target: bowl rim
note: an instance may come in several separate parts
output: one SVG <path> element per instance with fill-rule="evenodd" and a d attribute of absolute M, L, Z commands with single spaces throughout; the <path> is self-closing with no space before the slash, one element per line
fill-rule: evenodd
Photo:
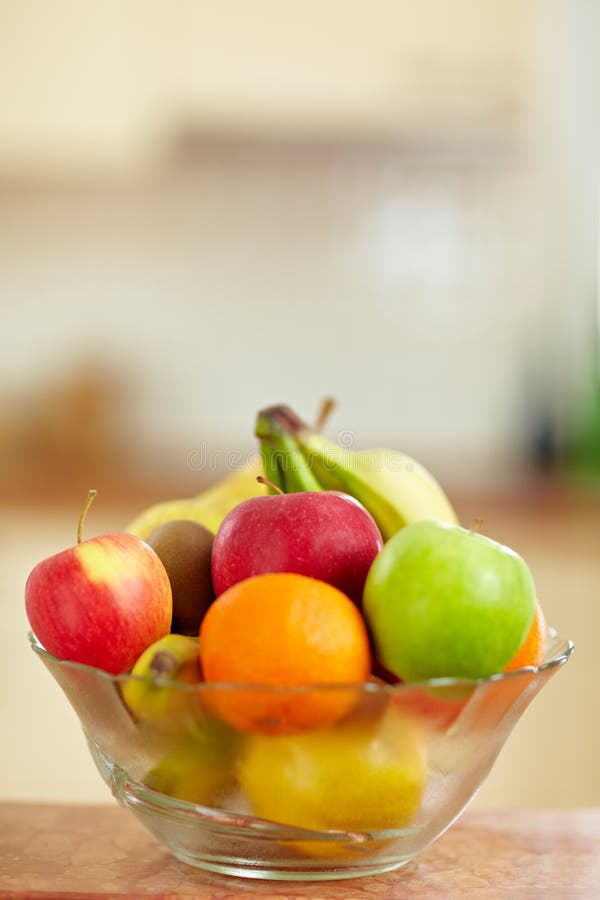
<path fill-rule="evenodd" d="M 574 652 L 574 644 L 572 640 L 560 637 L 554 628 L 548 626 L 548 647 L 555 645 L 553 655 L 538 666 L 529 666 L 501 672 L 478 678 L 470 678 L 445 676 L 411 682 L 401 682 L 394 684 L 383 681 L 372 681 L 348 683 L 309 683 L 292 686 L 280 686 L 247 682 L 219 682 L 201 681 L 194 683 L 187 683 L 161 676 L 126 673 L 114 674 L 84 663 L 58 658 L 45 649 L 32 630 L 27 631 L 31 649 L 42 658 L 61 668 L 90 673 L 95 677 L 118 685 L 133 682 L 192 693 L 212 691 L 258 691 L 276 694 L 293 695 L 317 691 L 335 691 L 360 690 L 366 693 L 397 694 L 415 689 L 472 688 L 488 683 L 497 683 L 525 675 L 547 674 L 566 663 Z"/>

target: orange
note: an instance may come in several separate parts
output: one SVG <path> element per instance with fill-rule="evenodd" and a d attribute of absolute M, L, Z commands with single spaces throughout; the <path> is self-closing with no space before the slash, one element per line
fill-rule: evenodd
<path fill-rule="evenodd" d="M 536 675 L 529 671 L 496 680 L 489 680 L 476 687 L 466 715 L 465 728 L 480 730 L 502 727 L 503 720 L 514 722 L 521 713 L 528 701 L 523 699 L 529 686 L 536 682 Z M 509 673 L 521 668 L 540 665 L 544 658 L 547 636 L 547 626 L 541 605 L 537 599 L 533 619 L 528 633 L 520 648 L 504 670 Z"/>
<path fill-rule="evenodd" d="M 242 731 L 277 734 L 292 733 L 332 724 L 350 711 L 361 696 L 356 687 L 331 687 L 335 685 L 353 685 L 365 681 L 370 674 L 371 660 L 368 632 L 360 612 L 348 597 L 329 584 L 298 574 L 279 573 L 254 576 L 236 584 L 219 596 L 206 613 L 200 628 L 200 656 L 203 673 L 207 682 L 229 682 L 259 687 L 217 688 L 205 690 L 206 701 L 221 718 Z M 310 689 L 314 685 L 325 685 L 329 688 Z"/>
<path fill-rule="evenodd" d="M 544 614 L 540 604 L 536 599 L 536 606 L 534 616 L 531 627 L 522 645 L 508 665 L 504 668 L 506 672 L 528 666 L 539 666 L 542 662 L 544 657 L 547 639 L 547 626 Z"/>

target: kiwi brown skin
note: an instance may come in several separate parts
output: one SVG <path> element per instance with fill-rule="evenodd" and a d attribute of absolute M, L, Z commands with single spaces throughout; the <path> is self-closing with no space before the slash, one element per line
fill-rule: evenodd
<path fill-rule="evenodd" d="M 146 540 L 160 558 L 168 574 L 173 596 L 173 615 L 171 632 L 184 635 L 197 636 L 202 618 L 215 598 L 211 575 L 211 560 L 214 535 L 202 525 L 191 520 L 177 519 L 163 523 L 153 530 Z"/>

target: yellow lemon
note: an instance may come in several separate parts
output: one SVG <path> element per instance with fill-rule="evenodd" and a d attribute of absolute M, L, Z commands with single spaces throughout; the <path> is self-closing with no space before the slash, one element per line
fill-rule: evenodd
<path fill-rule="evenodd" d="M 294 735 L 254 735 L 248 738 L 238 764 L 239 781 L 257 816 L 308 829 L 336 829 L 358 831 L 401 828 L 409 823 L 419 808 L 426 780 L 425 742 L 418 720 L 390 704 L 381 716 L 357 716 L 333 727 Z"/>

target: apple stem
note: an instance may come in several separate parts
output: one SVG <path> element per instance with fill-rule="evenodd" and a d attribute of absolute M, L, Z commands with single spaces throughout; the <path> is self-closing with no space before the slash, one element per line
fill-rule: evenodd
<path fill-rule="evenodd" d="M 87 498 L 79 519 L 77 533 L 77 544 L 82 543 L 82 534 L 84 521 L 87 513 L 93 501 L 97 494 L 97 490 L 91 488 L 88 492 Z"/>
<path fill-rule="evenodd" d="M 330 397 L 326 397 L 321 402 L 315 423 L 315 430 L 319 432 L 322 431 L 336 406 L 336 401 Z"/>
<path fill-rule="evenodd" d="M 480 518 L 475 518 L 472 523 L 470 530 L 470 533 L 478 533 L 480 530 L 484 522 L 484 520 Z"/>
<path fill-rule="evenodd" d="M 267 486 L 274 490 L 277 494 L 284 495 L 284 491 L 282 490 L 276 485 L 272 482 L 261 475 L 257 476 L 257 482 L 258 482 Z"/>

